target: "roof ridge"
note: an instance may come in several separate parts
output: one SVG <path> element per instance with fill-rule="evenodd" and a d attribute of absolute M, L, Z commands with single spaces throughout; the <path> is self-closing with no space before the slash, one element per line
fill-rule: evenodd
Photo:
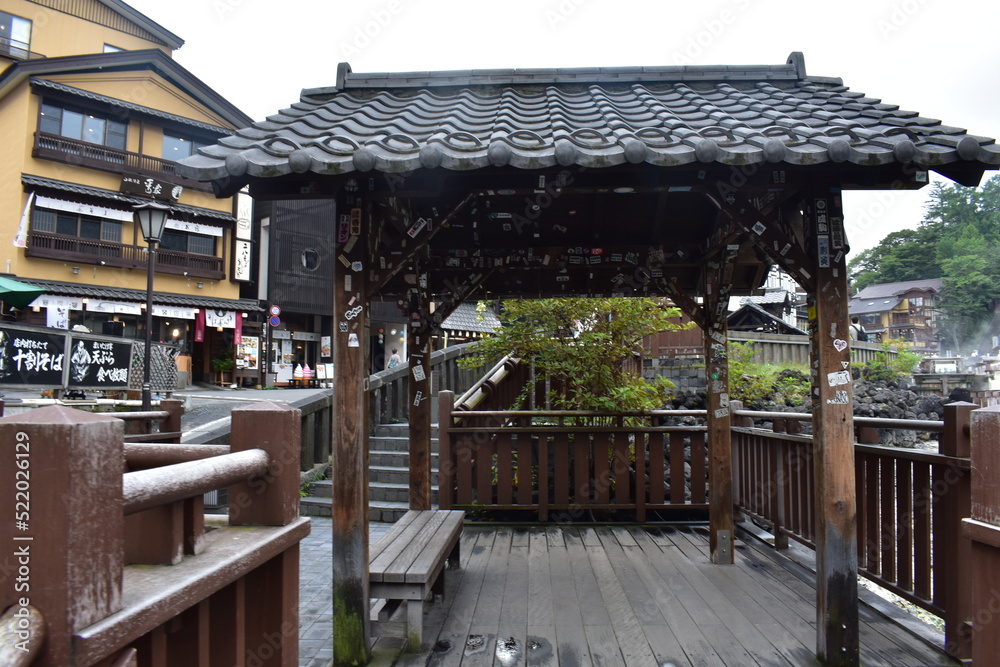
<path fill-rule="evenodd" d="M 648 82 L 723 81 L 759 81 L 763 79 L 797 81 L 807 79 L 803 52 L 793 52 L 783 65 L 707 65 L 531 68 L 515 68 L 355 73 L 348 62 L 338 63 L 336 85 L 332 87 L 307 88 L 302 90 L 302 97 L 322 96 L 345 90 L 376 88 L 419 88 L 516 84 L 530 84 L 537 85 L 575 83 L 579 84 Z"/>

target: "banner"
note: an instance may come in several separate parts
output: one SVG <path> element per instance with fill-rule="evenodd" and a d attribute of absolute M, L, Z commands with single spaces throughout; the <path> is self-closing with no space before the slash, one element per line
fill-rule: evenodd
<path fill-rule="evenodd" d="M 205 336 L 205 310 L 200 308 L 196 314 L 195 319 L 194 342 L 204 342 Z"/>
<path fill-rule="evenodd" d="M 27 232 L 31 207 L 35 197 L 35 193 L 31 192 L 28 198 L 20 220 L 19 228 L 12 242 L 15 247 L 26 248 Z"/>
<path fill-rule="evenodd" d="M 242 317 L 240 313 L 235 313 L 234 334 L 234 345 L 239 346 L 242 341 Z"/>

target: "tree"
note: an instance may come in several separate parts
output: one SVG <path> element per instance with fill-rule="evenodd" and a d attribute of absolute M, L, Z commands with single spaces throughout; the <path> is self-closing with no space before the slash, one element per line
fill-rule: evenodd
<path fill-rule="evenodd" d="M 614 411 L 635 411 L 664 408 L 671 384 L 662 378 L 649 383 L 635 369 L 634 363 L 641 351 L 643 338 L 657 332 L 682 328 L 677 322 L 681 312 L 652 299 L 638 298 L 559 298 L 551 299 L 504 301 L 500 316 L 502 327 L 500 332 L 477 342 L 474 353 L 463 362 L 474 367 L 509 353 L 533 365 L 537 381 L 553 380 L 555 386 L 565 387 L 565 391 L 552 391 L 549 398 L 554 409 Z"/>

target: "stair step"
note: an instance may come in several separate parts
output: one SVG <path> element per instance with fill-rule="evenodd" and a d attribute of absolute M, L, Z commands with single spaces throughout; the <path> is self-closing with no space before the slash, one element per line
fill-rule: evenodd
<path fill-rule="evenodd" d="M 405 481 L 392 482 L 370 481 L 369 486 L 370 498 L 398 500 L 404 500 L 408 498 L 409 484 Z M 310 498 L 321 498 L 328 499 L 332 497 L 332 480 L 320 480 L 310 484 L 309 490 Z M 437 495 L 436 475 L 432 475 L 432 497 Z"/>

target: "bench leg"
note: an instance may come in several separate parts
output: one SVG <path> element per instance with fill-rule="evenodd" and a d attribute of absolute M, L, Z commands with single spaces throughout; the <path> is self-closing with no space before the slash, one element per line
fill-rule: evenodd
<path fill-rule="evenodd" d="M 419 652 L 422 644 L 423 606 L 423 600 L 407 600 L 407 647 L 410 652 Z"/>
<path fill-rule="evenodd" d="M 461 538 L 459 538 L 451 552 L 447 558 L 447 567 L 451 569 L 460 569 L 460 552 Z"/>
<path fill-rule="evenodd" d="M 435 602 L 443 598 L 445 590 L 445 575 L 447 570 L 443 569 L 432 586 L 432 592 Z"/>

